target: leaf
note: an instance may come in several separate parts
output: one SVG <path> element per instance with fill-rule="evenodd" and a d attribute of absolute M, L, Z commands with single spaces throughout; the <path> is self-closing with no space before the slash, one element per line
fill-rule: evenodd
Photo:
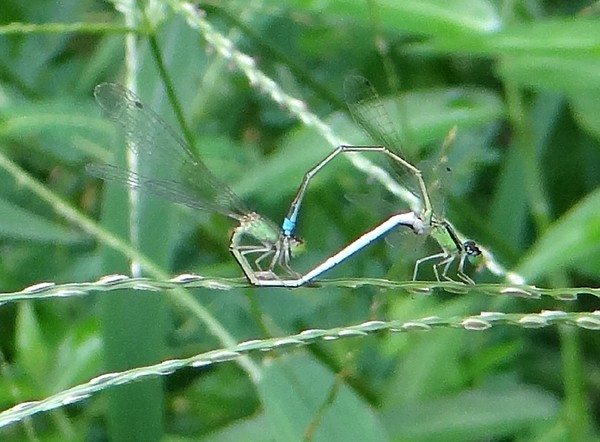
<path fill-rule="evenodd" d="M 19 304 L 16 328 L 16 336 L 18 360 L 23 369 L 36 381 L 42 384 L 46 377 L 48 365 L 50 362 L 51 355 L 48 344 L 44 338 L 42 330 L 42 325 L 33 307 L 32 303 L 26 302 Z"/>
<path fill-rule="evenodd" d="M 303 440 L 311 424 L 315 424 L 313 440 L 341 440 L 384 441 L 389 439 L 372 409 L 343 384 L 330 403 L 328 398 L 336 381 L 335 376 L 306 354 L 293 354 L 268 363 L 258 386 L 258 390 L 272 429 L 272 437 L 281 440 Z M 320 418 L 314 419 L 321 412 Z"/>
<path fill-rule="evenodd" d="M 523 85 L 539 88 L 545 88 L 561 92 L 567 95 L 576 95 L 588 93 L 596 93 L 600 84 L 600 59 L 596 56 L 545 56 L 523 55 L 504 58 L 497 69 L 499 74 L 506 80 L 513 81 Z"/>
<path fill-rule="evenodd" d="M 106 158 L 108 147 L 108 138 L 99 138 L 109 126 L 107 122 L 92 115 L 99 113 L 92 109 L 91 101 L 85 104 L 65 101 L 49 101 L 42 103 L 37 103 L 25 105 L 13 105 L 2 110 L 2 121 L 0 125 L 0 136 L 18 139 L 29 144 L 35 143 L 33 149 L 46 151 L 54 157 L 70 162 L 79 162 L 88 157 L 93 156 Z"/>
<path fill-rule="evenodd" d="M 600 189 L 597 189 L 576 205 L 552 225 L 529 251 L 515 270 L 520 274 L 524 276 L 527 281 L 536 281 L 543 277 L 547 276 L 557 269 L 577 268 L 582 262 L 588 260 L 591 254 L 600 252 Z"/>
<path fill-rule="evenodd" d="M 395 30 L 402 29 L 421 34 L 444 36 L 450 34 L 473 33 L 484 33 L 497 30 L 501 25 L 500 18 L 492 2 L 481 0 L 405 0 L 401 1 L 391 0 L 378 0 L 374 11 L 383 24 Z M 338 0 L 327 4 L 328 14 L 335 13 L 351 16 L 360 21 L 366 22 L 367 26 L 372 26 L 369 7 L 367 2 L 358 2 L 351 0 Z M 309 8 L 318 9 L 322 12 L 322 2 L 314 1 L 309 3 Z"/>
<path fill-rule="evenodd" d="M 530 427 L 557 416 L 559 409 L 559 403 L 557 399 L 545 391 L 526 385 L 508 385 L 501 388 L 466 391 L 457 395 L 419 403 L 411 403 L 402 408 L 389 409 L 385 415 L 387 425 L 396 440 L 424 441 L 483 440 L 497 439 L 507 436 L 524 427 Z"/>
<path fill-rule="evenodd" d="M 575 117 L 580 124 L 594 135 L 596 139 L 600 139 L 600 114 L 598 111 L 598 98 L 596 94 L 582 93 L 584 94 L 572 94 L 570 103 Z"/>
<path fill-rule="evenodd" d="M 0 218 L 0 236 L 13 239 L 28 240 L 37 242 L 60 243 L 68 244 L 79 243 L 87 238 L 80 233 L 51 222 L 45 218 L 34 213 L 23 209 L 5 200 L 0 199 L 0 212 L 2 215 Z"/>
<path fill-rule="evenodd" d="M 531 57 L 540 56 L 594 56 L 600 46 L 600 22 L 596 20 L 568 18 L 564 19 L 553 19 L 544 21 L 523 23 L 512 25 L 493 33 L 487 33 L 479 35 L 457 36 L 450 38 L 442 38 L 429 42 L 433 47 L 445 51 L 464 53 L 469 52 L 483 53 L 495 56 L 500 55 L 518 55 Z"/>

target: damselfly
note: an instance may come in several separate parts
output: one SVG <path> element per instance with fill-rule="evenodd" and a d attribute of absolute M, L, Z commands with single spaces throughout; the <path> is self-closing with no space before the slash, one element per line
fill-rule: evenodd
<path fill-rule="evenodd" d="M 464 273 L 465 259 L 474 259 L 482 254 L 474 241 L 469 240 L 465 241 L 461 240 L 450 223 L 434 211 L 431 205 L 431 199 L 420 170 L 414 166 L 406 169 L 411 171 L 417 180 L 423 202 L 423 211 L 419 216 L 424 225 L 423 233 L 428 234 L 441 246 L 442 252 L 422 258 L 416 261 L 413 273 L 413 280 L 417 278 L 419 266 L 425 261 L 434 260 L 440 260 L 432 266 L 436 277 L 439 281 L 441 277 L 447 280 L 452 280 L 447 274 L 453 262 L 458 258 L 457 275 L 465 283 L 474 284 L 473 280 Z M 405 158 L 400 147 L 399 137 L 384 105 L 370 81 L 361 76 L 352 75 L 347 77 L 344 84 L 345 98 L 352 117 L 361 128 L 376 141 L 381 143 L 401 157 Z M 438 269 L 442 267 L 441 276 Z"/>
<path fill-rule="evenodd" d="M 236 258 L 248 280 L 255 285 L 261 272 L 272 277 L 277 266 L 281 267 L 291 278 L 299 275 L 290 268 L 289 261 L 301 248 L 301 241 L 294 236 L 294 229 L 282 230 L 270 220 L 254 211 L 250 211 L 236 194 L 226 185 L 216 178 L 199 158 L 193 154 L 187 144 L 153 111 L 143 104 L 133 92 L 117 84 L 103 83 L 95 87 L 94 94 L 96 100 L 108 117 L 124 130 L 128 147 L 133 153 L 143 152 L 161 164 L 152 177 L 110 164 L 91 164 L 86 167 L 88 174 L 106 181 L 115 182 L 159 196 L 197 210 L 206 210 L 219 213 L 236 220 L 239 224 L 233 231 L 230 240 L 230 250 Z M 270 262 L 263 272 L 261 262 L 269 258 Z M 255 269 L 248 261 L 248 256 L 254 256 Z"/>

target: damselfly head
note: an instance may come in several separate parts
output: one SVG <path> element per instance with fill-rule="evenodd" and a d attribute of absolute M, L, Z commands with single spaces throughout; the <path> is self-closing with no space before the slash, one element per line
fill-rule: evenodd
<path fill-rule="evenodd" d="M 473 240 L 468 240 L 463 243 L 464 252 L 470 264 L 480 269 L 483 262 L 483 258 L 482 251 Z"/>
<path fill-rule="evenodd" d="M 465 252 L 467 256 L 472 257 L 476 257 L 481 255 L 481 251 L 475 242 L 471 240 L 468 240 L 463 243 L 463 247 Z"/>

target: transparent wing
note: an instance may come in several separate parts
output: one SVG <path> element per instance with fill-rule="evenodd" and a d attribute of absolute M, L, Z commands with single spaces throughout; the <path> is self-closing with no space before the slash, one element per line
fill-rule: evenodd
<path fill-rule="evenodd" d="M 432 205 L 435 213 L 438 218 L 445 218 L 446 213 L 448 192 L 455 180 L 455 176 L 449 164 L 449 153 L 455 140 L 457 131 L 455 126 L 448 133 L 442 143 L 441 147 L 432 153 L 429 159 L 421 162 L 419 166 L 424 173 L 427 184 Z"/>
<path fill-rule="evenodd" d="M 402 150 L 400 137 L 380 97 L 370 81 L 362 76 L 354 75 L 350 75 L 346 77 L 344 84 L 344 91 L 346 103 L 353 118 L 360 128 L 371 138 L 378 143 L 386 147 L 407 161 L 409 161 Z M 409 174 L 408 170 L 404 167 L 396 162 L 392 162 L 392 166 L 402 181 L 412 193 L 418 194 L 412 181 L 408 179 L 407 174 Z"/>
<path fill-rule="evenodd" d="M 242 218 L 238 213 L 227 210 L 225 207 L 199 199 L 193 191 L 178 182 L 147 177 L 117 166 L 109 164 L 90 164 L 86 166 L 86 172 L 90 175 L 103 180 L 120 184 L 152 194 L 186 206 L 198 210 L 207 210 L 217 212 L 238 220 Z"/>
<path fill-rule="evenodd" d="M 344 90 L 346 102 L 351 114 L 355 121 L 363 130 L 366 134 L 379 143 L 406 159 L 401 147 L 400 137 L 381 99 L 370 81 L 362 76 L 350 75 L 345 79 L 344 86 Z"/>
<path fill-rule="evenodd" d="M 92 165 L 88 167 L 88 173 L 108 181 L 113 181 L 169 199 L 195 209 L 215 211 L 237 219 L 250 212 L 229 187 L 216 178 L 209 170 L 190 150 L 187 145 L 157 114 L 143 104 L 135 94 L 122 86 L 110 83 L 102 83 L 95 87 L 94 94 L 96 100 L 108 117 L 124 131 L 129 149 L 135 153 L 142 152 L 154 158 L 161 166 L 155 171 L 156 175 L 152 177 L 146 177 L 116 166 L 106 165 Z"/>

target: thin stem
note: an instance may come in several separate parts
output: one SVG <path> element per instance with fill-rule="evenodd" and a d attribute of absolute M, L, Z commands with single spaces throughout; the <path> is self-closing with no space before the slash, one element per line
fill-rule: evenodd
<path fill-rule="evenodd" d="M 169 99 L 185 138 L 189 146 L 194 146 L 194 138 L 185 120 L 183 112 L 179 101 L 177 98 L 175 91 L 174 84 L 165 66 L 163 59 L 161 50 L 157 40 L 155 34 L 150 34 L 148 37 L 152 54 L 154 58 L 161 78 L 165 85 Z"/>
<path fill-rule="evenodd" d="M 569 440 L 576 442 L 588 440 L 589 418 L 586 403 L 585 391 L 583 375 L 583 362 L 581 357 L 582 351 L 579 342 L 579 331 L 571 328 L 562 326 L 559 330 L 563 368 L 563 376 L 565 399 L 563 411 L 566 425 L 569 430 Z"/>

